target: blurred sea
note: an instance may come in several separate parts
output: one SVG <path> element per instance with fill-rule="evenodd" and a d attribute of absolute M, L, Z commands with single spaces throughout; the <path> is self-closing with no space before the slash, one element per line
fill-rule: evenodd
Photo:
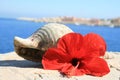
<path fill-rule="evenodd" d="M 46 24 L 47 23 L 38 23 L 26 21 L 22 21 L 14 19 L 10 19 L 0 18 L 0 53 L 5 53 L 9 52 L 14 51 L 14 46 L 13 41 L 15 36 L 20 36 L 18 37 L 26 38 L 28 37 L 35 31 L 39 28 Z M 76 32 L 80 33 L 84 35 L 90 32 L 94 32 L 102 36 L 105 40 L 107 44 L 107 51 L 109 51 L 120 52 L 120 28 L 112 28 L 104 26 L 93 26 L 95 27 L 91 26 L 83 25 L 65 24 L 66 25 L 70 27 L 74 32 Z"/>

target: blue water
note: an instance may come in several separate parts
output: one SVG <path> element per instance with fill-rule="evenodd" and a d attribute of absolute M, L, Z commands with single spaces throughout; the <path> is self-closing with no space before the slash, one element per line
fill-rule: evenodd
<path fill-rule="evenodd" d="M 14 46 L 13 41 L 15 36 L 20 36 L 18 37 L 26 38 L 30 36 L 34 31 L 37 31 L 35 30 L 39 28 L 39 27 L 44 25 L 44 23 L 37 23 L 25 21 L 20 21 L 13 19 L 0 19 L 0 53 L 4 53 L 13 51 L 14 50 Z"/>
<path fill-rule="evenodd" d="M 0 18 L 0 53 L 4 53 L 14 51 L 14 47 L 13 42 L 15 36 L 19 36 L 20 37 L 25 38 L 29 37 L 32 33 L 42 26 L 46 24 L 47 23 L 39 23 L 24 21 L 20 21 L 13 19 L 4 19 Z M 74 31 L 80 33 L 84 35 L 90 32 L 94 32 L 101 35 L 105 40 L 107 44 L 107 51 L 119 51 L 120 53 L 120 34 L 119 36 L 120 32 L 120 28 L 111 28 L 103 26 L 99 27 L 98 26 L 94 27 L 91 26 L 81 25 L 65 24 L 68 26 Z"/>

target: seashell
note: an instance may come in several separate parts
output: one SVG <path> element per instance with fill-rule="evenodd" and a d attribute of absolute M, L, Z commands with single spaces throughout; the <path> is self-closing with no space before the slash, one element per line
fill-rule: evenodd
<path fill-rule="evenodd" d="M 41 62 L 42 57 L 46 50 L 51 47 L 56 47 L 56 44 L 59 39 L 60 38 L 64 35 L 68 33 L 73 32 L 71 29 L 66 26 L 62 24 L 54 23 L 51 23 L 47 24 L 42 27 L 36 31 L 29 37 L 25 39 L 19 37 L 15 37 L 14 40 L 14 48 L 16 53 L 20 56 L 28 60 L 34 61 L 37 62 Z"/>

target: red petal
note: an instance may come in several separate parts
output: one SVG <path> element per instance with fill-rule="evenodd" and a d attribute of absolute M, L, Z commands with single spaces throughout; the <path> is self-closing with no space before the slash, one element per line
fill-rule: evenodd
<path fill-rule="evenodd" d="M 57 69 L 58 70 L 62 68 L 65 63 L 70 61 L 71 59 L 71 58 L 68 54 L 64 53 L 59 49 L 55 48 L 50 48 L 50 50 L 49 48 L 43 57 L 42 62 L 44 69 Z"/>
<path fill-rule="evenodd" d="M 62 73 L 68 75 L 70 70 L 75 67 L 70 63 L 65 63 L 63 67 L 60 71 Z"/>
<path fill-rule="evenodd" d="M 104 56 L 106 49 L 106 44 L 104 40 L 100 35 L 94 33 L 90 33 L 84 36 L 84 43 L 83 47 L 84 47 L 86 51 L 87 49 L 87 53 L 96 51 L 100 52 L 98 53 L 100 56 Z"/>
<path fill-rule="evenodd" d="M 84 69 L 79 69 L 75 67 L 71 64 L 70 63 L 66 63 L 62 69 L 61 68 L 61 73 L 62 73 L 68 76 L 68 77 L 71 76 L 78 76 L 82 75 L 86 73 Z"/>
<path fill-rule="evenodd" d="M 81 47 L 83 42 L 83 36 L 81 34 L 75 33 L 70 33 L 62 37 L 59 41 L 57 47 L 61 49 L 63 50 L 61 51 L 63 51 L 70 54 L 70 53 L 74 53 L 74 51 L 80 50 Z"/>
<path fill-rule="evenodd" d="M 93 57 L 95 58 L 90 57 L 89 59 L 89 57 L 82 61 L 84 64 L 84 68 L 88 70 L 89 72 L 85 74 L 88 74 L 96 76 L 102 76 L 110 72 L 109 68 L 105 60 L 101 58 Z"/>

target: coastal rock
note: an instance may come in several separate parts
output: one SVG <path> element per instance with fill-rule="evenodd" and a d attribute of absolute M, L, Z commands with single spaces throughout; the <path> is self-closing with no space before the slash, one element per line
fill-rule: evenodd
<path fill-rule="evenodd" d="M 0 54 L 0 80 L 119 80 L 120 78 L 120 70 L 116 69 L 115 67 L 111 67 L 110 69 L 110 73 L 102 77 L 97 77 L 88 75 L 78 76 L 73 76 L 69 78 L 64 76 L 61 74 L 56 70 L 44 70 L 42 67 L 41 63 L 34 62 L 30 61 L 28 61 L 19 56 L 14 52 L 10 52 L 12 53 Z M 113 58 L 106 58 L 106 60 L 108 63 L 109 64 L 120 65 L 120 53 L 118 52 L 119 53 L 113 52 L 105 52 L 109 55 L 113 56 Z M 117 61 L 114 60 L 118 59 L 117 60 Z"/>
<path fill-rule="evenodd" d="M 51 47 L 56 47 L 56 44 L 59 39 L 60 38 L 64 35 L 68 33 L 73 32 L 71 29 L 66 26 L 62 24 L 54 23 L 50 23 L 48 24 L 47 24 L 42 27 L 36 31 L 29 37 L 26 39 L 21 38 L 19 37 L 15 37 L 14 40 L 15 52 L 20 56 L 28 60 L 39 62 L 41 62 L 42 57 L 46 50 Z"/>

